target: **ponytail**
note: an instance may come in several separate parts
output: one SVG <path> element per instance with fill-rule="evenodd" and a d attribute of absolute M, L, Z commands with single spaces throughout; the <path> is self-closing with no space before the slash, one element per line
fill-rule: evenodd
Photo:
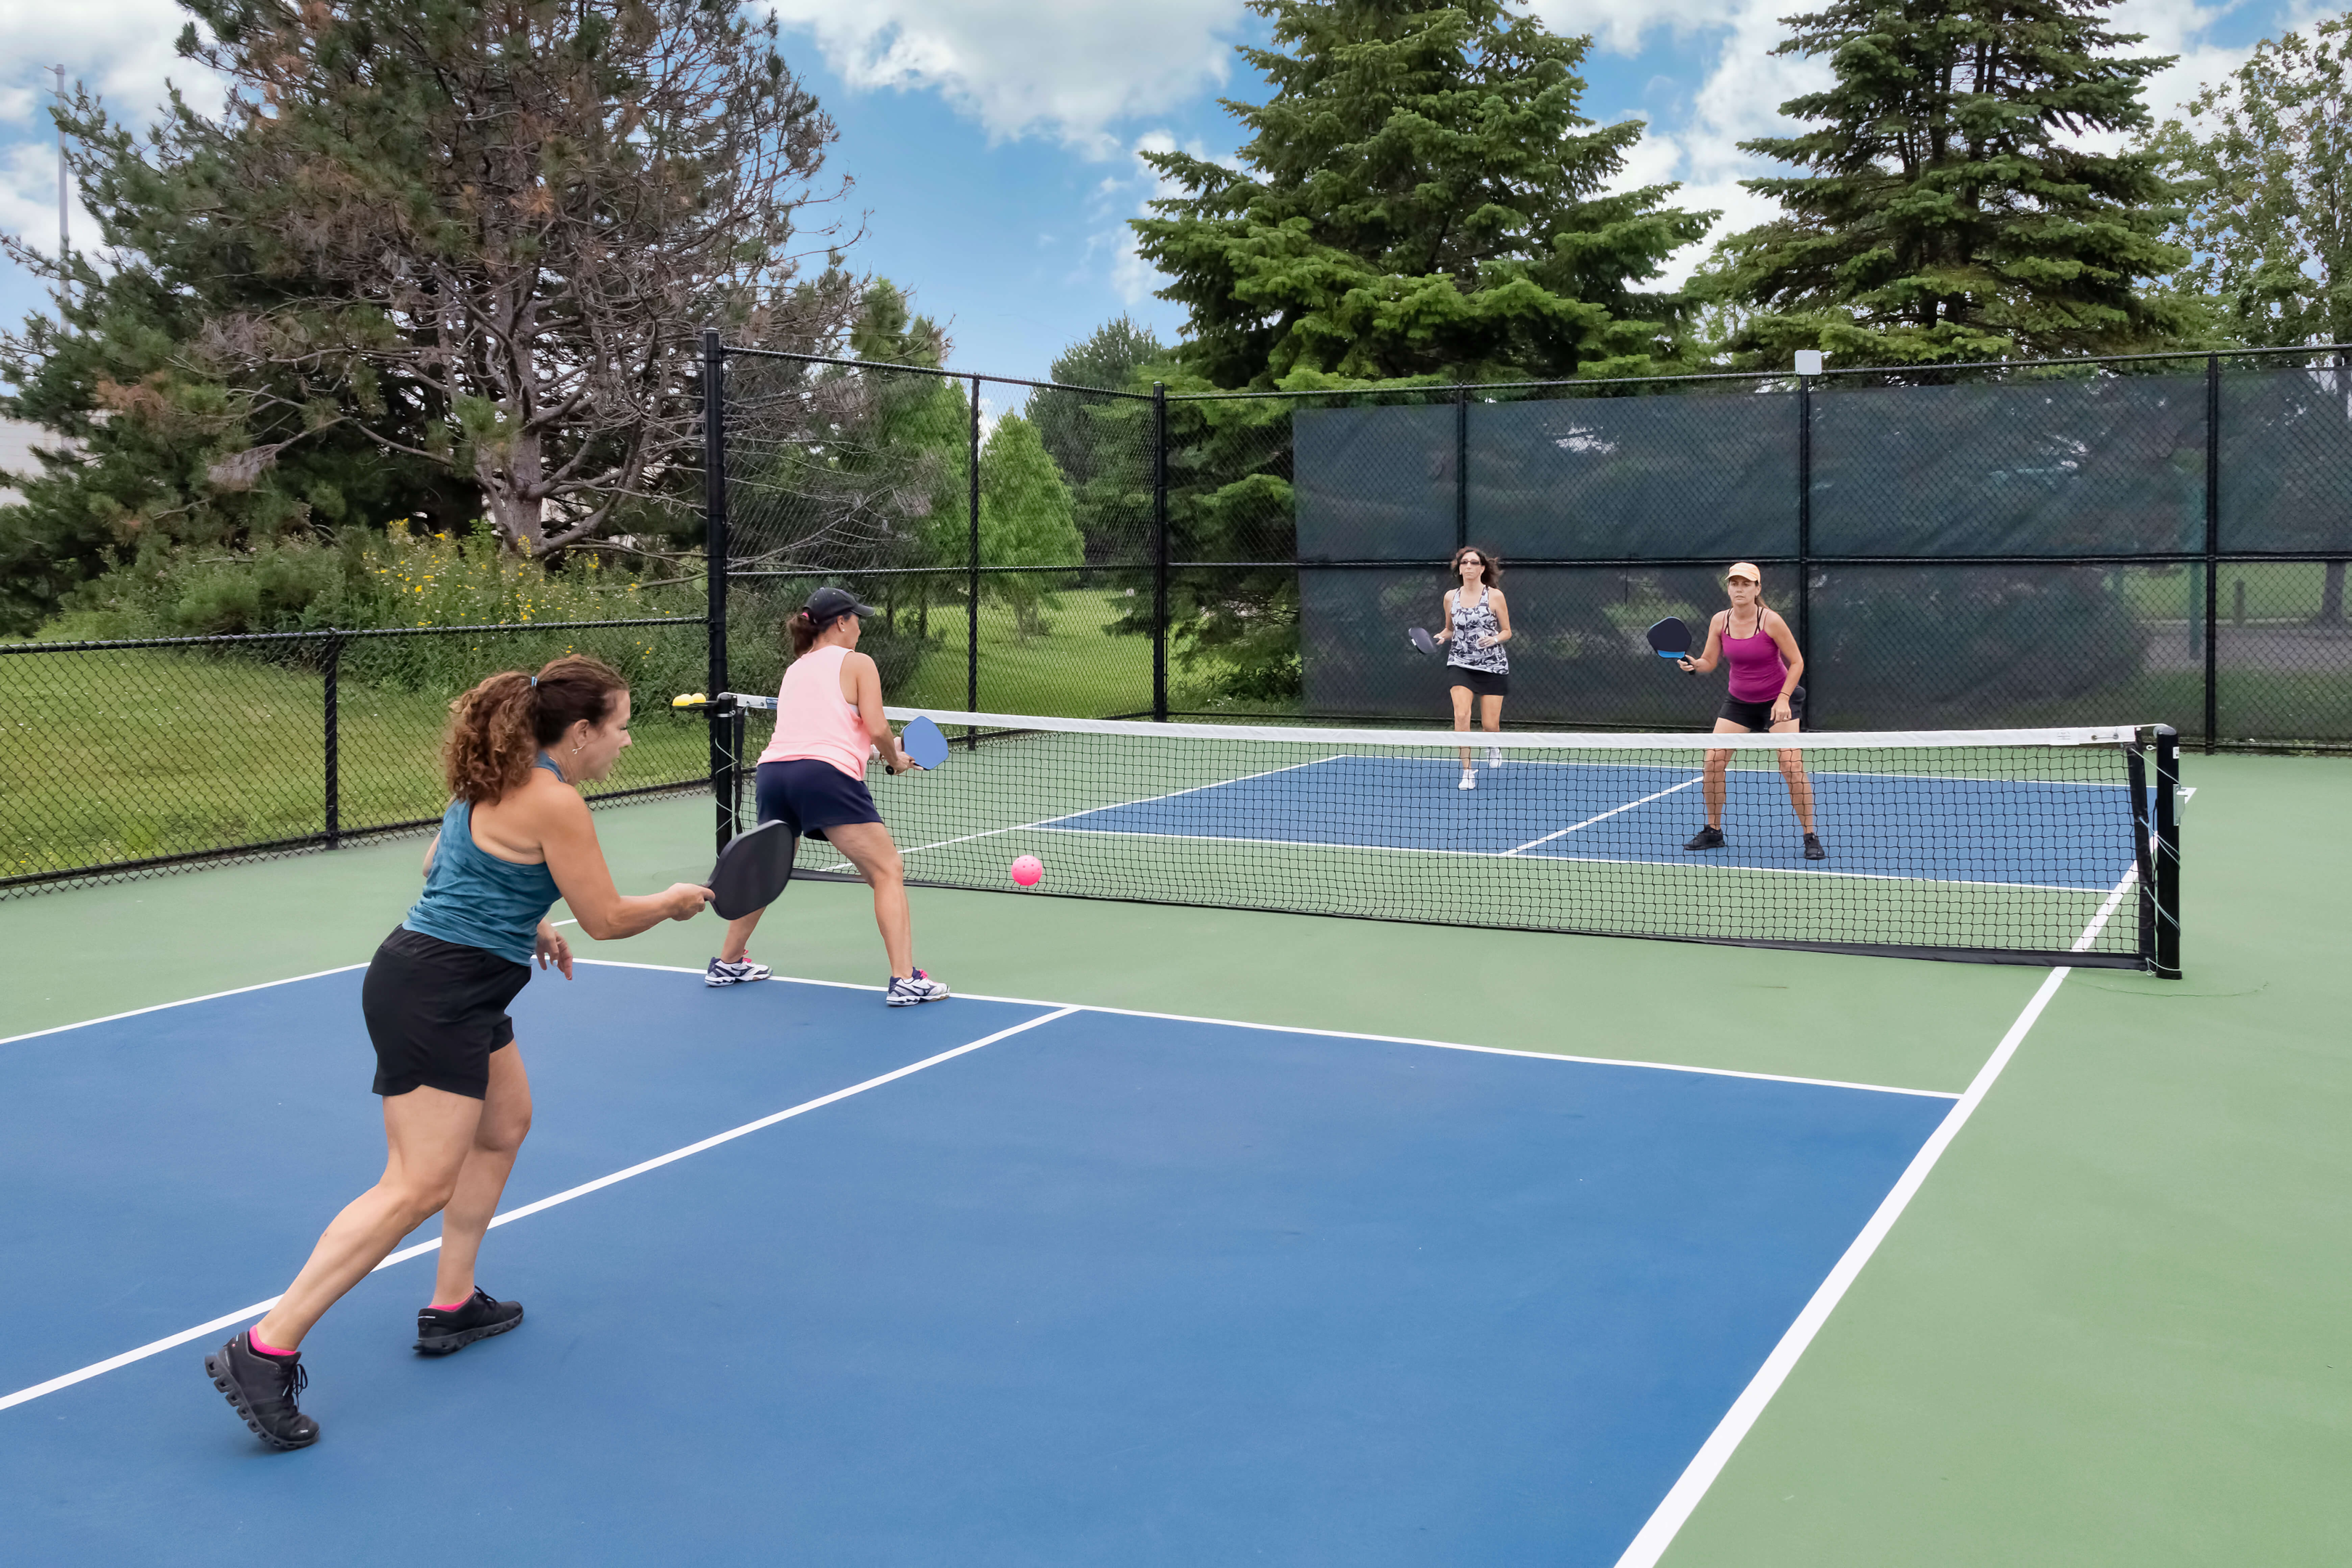
<path fill-rule="evenodd" d="M 786 621 L 785 627 L 792 648 L 793 656 L 796 658 L 806 653 L 826 627 L 816 623 L 804 608 L 793 613 Z"/>
<path fill-rule="evenodd" d="M 511 670 L 491 676 L 449 704 L 453 716 L 444 746 L 445 776 L 451 797 L 474 803 L 495 802 L 526 781 L 540 752 L 553 743 L 576 721 L 603 724 L 613 713 L 617 694 L 627 689 L 626 680 L 603 661 L 585 656 L 565 656 L 544 666 L 536 677 Z"/>

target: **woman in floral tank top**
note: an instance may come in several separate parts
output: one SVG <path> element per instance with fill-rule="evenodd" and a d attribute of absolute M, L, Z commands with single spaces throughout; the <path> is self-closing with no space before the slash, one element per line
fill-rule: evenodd
<path fill-rule="evenodd" d="M 1445 593 L 1444 627 L 1433 639 L 1448 647 L 1446 668 L 1455 731 L 1468 732 L 1475 700 L 1482 727 L 1489 732 L 1499 731 L 1501 705 L 1508 689 L 1508 658 L 1504 647 L 1512 637 L 1507 602 L 1499 587 L 1501 563 L 1492 553 L 1466 544 L 1456 551 L 1451 566 L 1460 584 Z M 1463 773 L 1458 787 L 1466 791 L 1476 786 L 1474 750 L 1466 746 L 1460 751 Z M 1502 766 L 1501 750 L 1489 746 L 1488 767 Z"/>

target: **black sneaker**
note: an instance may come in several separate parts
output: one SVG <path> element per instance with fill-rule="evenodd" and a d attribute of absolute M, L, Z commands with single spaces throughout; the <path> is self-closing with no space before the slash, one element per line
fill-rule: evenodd
<path fill-rule="evenodd" d="M 1827 858 L 1827 851 L 1820 839 L 1815 834 L 1808 833 L 1803 836 L 1803 857 L 1810 860 L 1821 860 Z"/>
<path fill-rule="evenodd" d="M 476 1341 L 505 1332 L 520 1323 L 524 1311 L 519 1302 L 496 1300 L 478 1288 L 467 1302 L 449 1311 L 429 1306 L 417 1313 L 418 1335 L 414 1349 L 430 1355 L 448 1354 Z"/>
<path fill-rule="evenodd" d="M 204 1360 L 208 1377 L 255 1433 L 274 1448 L 289 1451 L 316 1442 L 320 1430 L 319 1424 L 298 1410 L 297 1396 L 307 1385 L 307 1374 L 297 1353 L 285 1357 L 264 1356 L 250 1348 L 247 1334 L 242 1331 Z"/>
<path fill-rule="evenodd" d="M 1719 828 L 1710 826 L 1704 828 L 1685 845 L 1685 851 L 1703 851 L 1725 847 L 1727 840 Z"/>

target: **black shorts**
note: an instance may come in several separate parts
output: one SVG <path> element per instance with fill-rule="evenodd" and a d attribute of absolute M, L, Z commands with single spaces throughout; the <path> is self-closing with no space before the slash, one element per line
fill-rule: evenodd
<path fill-rule="evenodd" d="M 1490 671 L 1450 665 L 1445 669 L 1448 688 L 1466 687 L 1475 694 L 1481 697 L 1504 697 L 1508 693 L 1508 676 L 1507 671 Z"/>
<path fill-rule="evenodd" d="M 1746 701 L 1727 697 L 1718 712 L 1718 718 L 1741 725 L 1753 731 L 1769 731 L 1772 726 L 1772 701 Z M 1801 731 L 1805 713 L 1806 689 L 1800 684 L 1790 694 L 1791 715 Z"/>
<path fill-rule="evenodd" d="M 761 763 L 756 769 L 755 796 L 758 823 L 782 819 L 799 836 L 822 838 L 824 829 L 838 826 L 882 821 L 864 779 L 850 777 L 830 763 L 814 758 Z"/>
<path fill-rule="evenodd" d="M 488 1056 L 514 1040 L 513 1024 L 505 1010 L 530 980 L 532 968 L 483 949 L 457 944 L 400 927 L 382 942 L 366 971 L 362 995 L 363 1016 L 379 1060 L 373 1092 L 394 1098 L 424 1085 L 477 1100 L 486 1097 Z"/>

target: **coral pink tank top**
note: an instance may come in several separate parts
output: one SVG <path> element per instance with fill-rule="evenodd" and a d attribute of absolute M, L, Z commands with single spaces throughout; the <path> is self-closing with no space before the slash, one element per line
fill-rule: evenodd
<path fill-rule="evenodd" d="M 849 649 L 837 646 L 815 648 L 795 659 L 785 670 L 780 685 L 776 724 L 771 742 L 758 758 L 759 763 L 794 760 L 817 760 L 826 762 L 852 778 L 862 780 L 874 746 L 856 707 L 844 700 L 841 691 L 841 665 Z"/>
<path fill-rule="evenodd" d="M 1752 702 L 1774 700 L 1779 697 L 1788 667 L 1773 639 L 1766 633 L 1760 610 L 1755 633 L 1751 637 L 1741 638 L 1732 636 L 1730 618 L 1727 617 L 1721 646 L 1729 666 L 1728 694 L 1735 700 Z"/>

